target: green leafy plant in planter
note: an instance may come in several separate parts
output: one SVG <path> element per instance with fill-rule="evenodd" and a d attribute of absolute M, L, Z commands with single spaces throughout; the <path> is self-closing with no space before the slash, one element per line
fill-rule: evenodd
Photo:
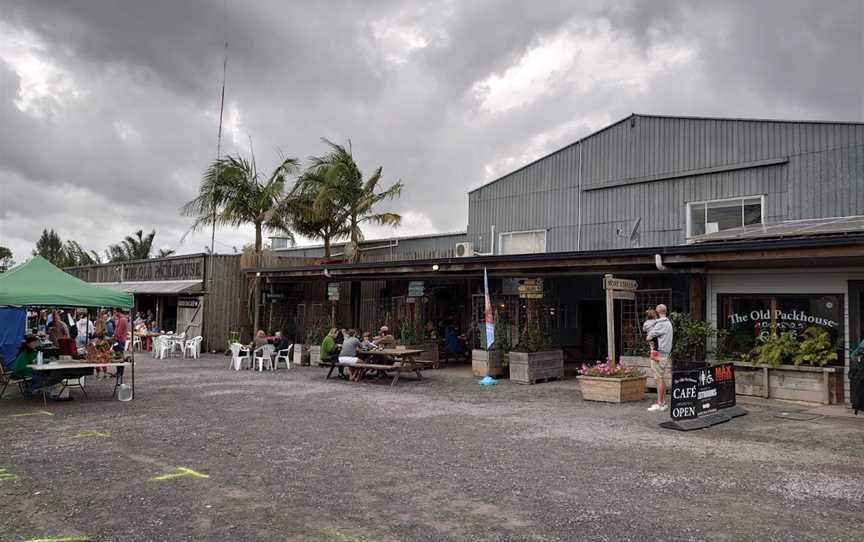
<path fill-rule="evenodd" d="M 674 362 L 699 361 L 705 361 L 707 341 L 717 333 L 708 322 L 694 319 L 685 313 L 673 312 L 669 316 L 674 332 L 674 341 L 671 355 Z"/>
<path fill-rule="evenodd" d="M 551 342 L 548 336 L 541 329 L 538 321 L 535 319 L 527 322 L 522 331 L 518 344 L 512 351 L 530 353 L 548 350 L 551 346 Z"/>
<path fill-rule="evenodd" d="M 512 348 L 509 339 L 509 332 L 507 324 L 501 320 L 496 320 L 494 328 L 494 340 L 491 346 L 490 350 L 502 352 L 502 366 L 506 368 L 509 364 L 509 355 L 508 355 Z"/>
<path fill-rule="evenodd" d="M 806 329 L 800 336 L 804 338 L 798 346 L 798 350 L 794 355 L 792 359 L 795 366 L 799 366 L 803 364 L 814 366 L 824 366 L 831 362 L 838 361 L 837 343 L 832 341 L 828 332 L 824 329 L 812 326 Z"/>
<path fill-rule="evenodd" d="M 323 341 L 329 330 L 323 324 L 314 324 L 307 329 L 306 334 L 306 344 L 312 346 L 319 346 Z"/>
<path fill-rule="evenodd" d="M 419 321 L 402 326 L 400 337 L 401 344 L 406 345 L 420 345 L 427 341 L 424 326 Z"/>
<path fill-rule="evenodd" d="M 752 357 L 758 362 L 767 364 L 777 367 L 784 363 L 788 362 L 799 350 L 798 342 L 793 332 L 783 332 L 779 334 L 773 333 L 760 336 L 756 339 L 757 344 L 752 351 Z"/>

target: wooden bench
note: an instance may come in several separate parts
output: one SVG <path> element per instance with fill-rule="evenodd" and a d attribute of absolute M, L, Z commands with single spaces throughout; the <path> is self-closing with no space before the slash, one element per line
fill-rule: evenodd
<path fill-rule="evenodd" d="M 395 349 L 386 349 L 366 352 L 358 352 L 358 358 L 372 360 L 376 357 L 383 356 L 397 359 L 393 364 L 375 363 L 371 361 L 359 361 L 355 364 L 340 363 L 335 359 L 331 361 L 325 360 L 320 361 L 318 366 L 329 367 L 325 380 L 330 378 L 334 370 L 338 367 L 343 367 L 359 369 L 361 373 L 357 380 L 362 380 L 367 371 L 374 370 L 388 375 L 394 373 L 390 386 L 395 386 L 403 372 L 414 372 L 419 380 L 424 380 L 421 371 L 434 365 L 435 361 L 427 361 L 414 359 L 417 354 L 422 353 L 422 350 Z"/>

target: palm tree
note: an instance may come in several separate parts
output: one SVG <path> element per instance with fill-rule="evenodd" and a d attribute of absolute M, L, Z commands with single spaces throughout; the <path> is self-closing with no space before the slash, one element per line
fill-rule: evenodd
<path fill-rule="evenodd" d="M 176 251 L 172 249 L 166 249 L 162 248 L 164 249 L 159 249 L 157 256 L 157 258 L 164 258 L 173 255 Z"/>
<path fill-rule="evenodd" d="M 324 181 L 318 172 L 310 169 L 305 172 L 279 206 L 278 213 L 282 215 L 285 222 L 290 224 L 292 231 L 311 239 L 320 239 L 324 246 L 324 259 L 331 258 L 331 241 L 348 235 L 350 231 L 347 225 L 347 216 L 337 203 L 331 200 L 327 201 L 324 205 L 316 207 L 315 202 L 319 190 L 324 185 Z"/>
<path fill-rule="evenodd" d="M 116 245 L 110 245 L 106 251 L 106 256 L 109 261 L 113 262 L 149 259 L 151 255 L 153 241 L 155 237 L 155 229 L 145 235 L 143 230 L 138 230 Z"/>
<path fill-rule="evenodd" d="M 262 232 L 265 227 L 269 229 L 284 231 L 293 242 L 293 237 L 283 214 L 275 212 L 279 202 L 283 199 L 287 177 L 298 173 L 298 160 L 294 158 L 284 159 L 265 181 L 261 179 L 254 162 L 250 162 L 239 156 L 229 156 L 214 161 L 205 172 L 200 185 L 198 196 L 184 205 L 181 209 L 182 215 L 195 217 L 195 221 L 187 234 L 201 230 L 211 225 L 237 227 L 251 223 L 255 226 L 255 252 L 261 252 L 263 242 Z"/>
<path fill-rule="evenodd" d="M 344 216 L 344 225 L 350 237 L 349 261 L 357 261 L 358 257 L 357 246 L 363 238 L 361 226 L 365 222 L 396 227 L 401 223 L 401 215 L 391 212 L 377 212 L 376 208 L 380 202 L 398 197 L 401 193 L 402 185 L 400 180 L 388 188 L 378 191 L 382 178 L 382 167 L 378 166 L 371 176 L 364 180 L 362 172 L 354 160 L 350 140 L 347 147 L 322 139 L 330 148 L 329 152 L 322 156 L 312 158 L 308 171 L 312 173 L 308 181 L 312 186 L 308 189 L 315 194 L 313 207 L 319 216 L 323 215 L 332 204 L 339 210 L 339 216 Z"/>

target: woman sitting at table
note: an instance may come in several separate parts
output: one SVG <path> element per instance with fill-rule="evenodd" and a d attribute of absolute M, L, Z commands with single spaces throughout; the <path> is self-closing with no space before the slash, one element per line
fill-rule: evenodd
<path fill-rule="evenodd" d="M 33 335 L 27 335 L 12 365 L 12 375 L 19 378 L 29 379 L 33 377 L 33 370 L 28 366 L 35 364 L 37 359 L 39 340 L 37 336 Z"/>
<path fill-rule="evenodd" d="M 150 330 L 149 328 L 150 333 L 159 333 L 161 332 L 161 328 L 158 323 L 154 320 L 150 322 Z"/>
<path fill-rule="evenodd" d="M 253 351 L 265 345 L 270 344 L 263 330 L 258 330 L 254 338 L 253 342 L 251 346 Z"/>

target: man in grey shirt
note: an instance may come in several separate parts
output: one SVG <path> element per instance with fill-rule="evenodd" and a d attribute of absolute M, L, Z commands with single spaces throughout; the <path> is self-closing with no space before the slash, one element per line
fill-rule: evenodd
<path fill-rule="evenodd" d="M 356 336 L 355 330 L 349 330 L 347 333 L 348 336 L 344 339 L 339 356 L 339 362 L 344 364 L 353 365 L 358 362 L 357 354 L 357 350 L 361 342 Z"/>
<path fill-rule="evenodd" d="M 646 334 L 646 340 L 650 343 L 657 339 L 656 358 L 651 360 L 651 366 L 655 376 L 657 392 L 657 402 L 647 410 L 651 411 L 664 411 L 668 409 L 665 399 L 666 386 L 664 378 L 665 372 L 669 367 L 669 362 L 673 344 L 674 332 L 673 327 L 667 316 L 667 307 L 663 304 L 659 304 L 655 309 L 658 317 Z"/>

